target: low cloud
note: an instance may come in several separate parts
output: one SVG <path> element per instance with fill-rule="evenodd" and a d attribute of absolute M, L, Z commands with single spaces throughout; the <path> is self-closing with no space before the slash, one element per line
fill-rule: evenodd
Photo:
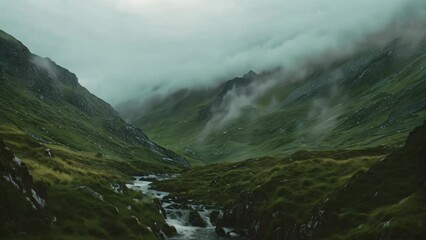
<path fill-rule="evenodd" d="M 330 0 L 267 0 L 263 1 L 211 0 L 77 0 L 73 1 L 41 0 L 25 1 L 0 1 L 2 28 L 24 42 L 36 54 L 49 57 L 78 75 L 81 83 L 91 91 L 115 105 L 133 99 L 148 99 L 154 88 L 156 94 L 164 95 L 177 89 L 203 87 L 241 75 L 251 69 L 257 72 L 283 67 L 289 70 L 299 69 L 307 60 L 332 52 L 347 51 L 367 36 L 388 27 L 399 27 L 409 16 L 425 17 L 425 0 L 366 0 L 352 1 Z M 240 97 L 242 107 L 252 97 Z M 418 38 L 415 32 L 411 32 L 410 40 Z"/>
<path fill-rule="evenodd" d="M 53 79 L 56 79 L 58 74 L 57 69 L 57 68 L 49 58 L 43 58 L 36 56 L 32 56 L 30 60 L 30 61 L 40 69 L 41 69 L 47 72 L 48 76 Z"/>

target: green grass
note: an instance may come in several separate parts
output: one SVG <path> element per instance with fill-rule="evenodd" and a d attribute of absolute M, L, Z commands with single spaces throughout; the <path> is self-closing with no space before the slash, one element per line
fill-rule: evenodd
<path fill-rule="evenodd" d="M 381 146 L 401 147 L 409 131 L 415 126 L 420 125 L 426 117 L 426 88 L 425 79 L 426 49 L 420 45 L 414 50 L 390 45 L 382 51 L 376 50 L 359 54 L 321 68 L 317 68 L 310 76 L 298 81 L 284 81 L 268 91 L 249 107 L 243 110 L 241 117 L 225 126 L 217 127 L 206 137 L 202 133 L 209 119 L 200 117 L 200 111 L 207 109 L 219 93 L 222 87 L 205 90 L 187 90 L 186 94 L 171 95 L 152 109 L 146 109 L 142 117 L 138 119 L 138 124 L 154 140 L 192 159 L 195 165 L 206 164 L 217 162 L 234 162 L 267 155 L 277 157 L 293 153 L 299 150 L 348 149 L 355 149 Z M 316 116 L 310 118 L 309 114 L 315 110 L 315 102 L 324 102 L 323 106 L 316 110 L 326 109 L 331 113 L 320 119 Z M 277 106 L 270 111 L 266 107 L 273 98 Z M 402 56 L 388 55 L 388 51 L 407 52 Z M 336 72 L 344 76 L 336 80 L 331 80 Z M 324 124 L 331 115 L 335 118 L 330 125 Z M 330 94 L 331 89 L 337 89 L 335 94 Z M 192 151 L 188 152 L 189 147 Z"/>
<path fill-rule="evenodd" d="M 314 205 L 325 195 L 342 186 L 354 174 L 360 171 L 364 171 L 383 157 L 384 151 L 378 152 L 372 151 L 365 151 L 359 156 L 354 152 L 341 152 L 337 151 L 321 152 L 301 152 L 285 158 L 278 158 L 266 157 L 235 163 L 228 163 L 214 164 L 185 171 L 182 175 L 172 180 L 157 182 L 153 185 L 159 189 L 171 192 L 173 195 L 200 200 L 205 203 L 223 206 L 234 202 L 242 192 L 252 192 L 258 200 L 259 215 L 267 215 L 279 211 L 285 212 L 287 216 L 293 219 L 303 219 Z"/>
<path fill-rule="evenodd" d="M 0 31 L 0 100 L 0 136 L 17 157 L 23 160 L 33 178 L 36 186 L 42 186 L 47 192 L 47 208 L 41 216 L 29 206 L 22 193 L 10 187 L 6 181 L 1 181 L 9 187 L 1 187 L 2 199 L 7 199 L 0 204 L 0 209 L 11 211 L 9 215 L 21 216 L 18 222 L 9 222 L 5 216 L 0 223 L 0 238 L 5 239 L 157 239 L 147 226 L 154 230 L 167 227 L 163 218 L 150 199 L 140 193 L 126 189 L 123 194 L 114 193 L 110 183 L 123 184 L 131 180 L 130 176 L 158 172 L 176 172 L 181 170 L 182 165 L 165 161 L 163 157 L 173 158 L 173 154 L 149 141 L 144 134 L 121 118 L 110 105 L 93 95 L 78 83 L 76 77 L 66 69 L 49 62 L 57 72 L 56 77 L 51 75 L 44 69 L 35 65 L 32 60 L 41 58 L 33 54 L 17 40 L 2 31 Z M 79 189 L 82 185 L 103 195 L 104 201 L 96 198 L 86 191 Z M 19 221 L 23 221 L 30 231 L 21 234 Z M 50 149 L 54 156 L 47 155 L 45 149 Z M 8 203 L 16 207 L 8 208 Z M 13 56 L 7 54 L 14 51 Z M 51 222 L 56 218 L 56 223 Z"/>

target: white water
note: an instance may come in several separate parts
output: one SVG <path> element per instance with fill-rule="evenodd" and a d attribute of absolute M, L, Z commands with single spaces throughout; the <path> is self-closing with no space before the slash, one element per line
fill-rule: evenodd
<path fill-rule="evenodd" d="M 200 215 L 203 219 L 207 226 L 208 227 L 195 227 L 190 225 L 188 221 L 190 209 L 173 209 L 173 207 L 178 205 L 172 201 L 170 202 L 162 202 L 162 207 L 166 210 L 167 216 L 166 222 L 176 228 L 178 234 L 169 240 L 190 240 L 194 239 L 199 240 L 211 240 L 228 239 L 229 237 L 225 238 L 219 237 L 215 232 L 215 227 L 210 223 L 209 216 L 210 212 L 214 209 L 207 210 L 203 205 L 192 204 L 188 203 L 187 205 L 193 209 L 198 211 Z M 163 197 L 168 196 L 169 193 L 151 189 L 150 184 L 153 182 L 146 180 L 140 180 L 141 177 L 135 177 L 133 184 L 127 184 L 127 187 L 144 193 L 155 198 L 163 199 Z M 143 176 L 142 179 L 152 179 L 163 180 L 171 177 L 164 176 L 150 175 L 148 176 Z M 226 233 L 234 229 L 224 228 Z M 243 238 L 231 237 L 233 239 L 241 239 Z"/>

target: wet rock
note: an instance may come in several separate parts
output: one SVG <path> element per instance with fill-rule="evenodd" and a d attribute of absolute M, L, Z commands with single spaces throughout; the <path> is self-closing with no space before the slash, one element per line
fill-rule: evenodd
<path fill-rule="evenodd" d="M 167 214 L 166 210 L 162 207 L 162 203 L 160 199 L 156 198 L 154 198 L 153 201 L 156 208 L 160 211 L 164 218 L 167 218 Z"/>
<path fill-rule="evenodd" d="M 171 237 L 175 236 L 177 233 L 177 231 L 175 227 L 170 225 L 167 225 L 166 223 L 166 225 L 162 227 L 162 230 L 166 236 L 170 238 Z"/>
<path fill-rule="evenodd" d="M 222 227 L 216 226 L 215 229 L 216 234 L 221 237 L 226 237 L 226 235 L 225 231 Z"/>
<path fill-rule="evenodd" d="M 198 227 L 206 227 L 206 224 L 200 215 L 198 211 L 192 210 L 189 215 L 189 217 L 188 221 L 190 224 L 190 225 Z"/>
<path fill-rule="evenodd" d="M 210 213 L 209 217 L 210 223 L 214 226 L 216 226 L 216 223 L 219 218 L 221 214 L 220 211 L 216 210 L 214 210 Z"/>

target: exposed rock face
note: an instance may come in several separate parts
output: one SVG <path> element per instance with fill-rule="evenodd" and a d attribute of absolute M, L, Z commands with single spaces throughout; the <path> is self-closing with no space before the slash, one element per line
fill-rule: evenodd
<path fill-rule="evenodd" d="M 4 142 L 0 138 L 0 213 L 0 236 L 29 235 L 35 233 L 39 233 L 47 230 L 48 217 L 46 208 L 47 204 L 47 195 L 45 190 L 41 194 L 40 187 L 35 187 L 32 177 L 29 173 L 24 163 L 18 158 L 17 158 L 9 148 L 5 146 Z M 38 191 L 34 190 L 38 188 Z"/>

